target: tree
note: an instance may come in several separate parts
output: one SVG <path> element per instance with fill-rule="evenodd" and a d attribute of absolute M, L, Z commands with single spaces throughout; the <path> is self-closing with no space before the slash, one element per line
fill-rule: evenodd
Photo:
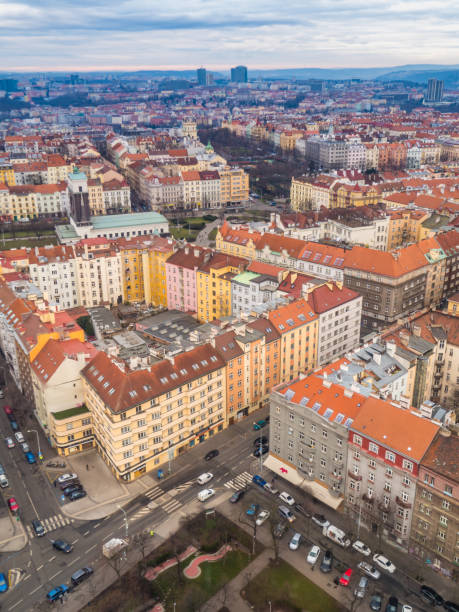
<path fill-rule="evenodd" d="M 271 514 L 269 521 L 270 531 L 272 539 L 273 544 L 274 558 L 274 563 L 277 564 L 279 559 L 279 550 L 280 538 L 276 536 L 276 529 L 277 523 L 274 517 Z"/>
<path fill-rule="evenodd" d="M 135 534 L 132 540 L 132 547 L 140 551 L 142 557 L 142 561 L 145 561 L 147 543 L 152 538 L 148 531 L 143 531 Z"/>

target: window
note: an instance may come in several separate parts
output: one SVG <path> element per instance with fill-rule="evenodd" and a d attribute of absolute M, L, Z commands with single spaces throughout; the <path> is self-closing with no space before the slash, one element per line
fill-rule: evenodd
<path fill-rule="evenodd" d="M 452 496 L 452 487 L 447 485 L 445 485 L 444 492 L 444 494 L 451 496 Z"/>
<path fill-rule="evenodd" d="M 445 516 L 441 515 L 439 518 L 439 523 L 444 526 L 447 526 L 448 524 L 448 518 Z"/>
<path fill-rule="evenodd" d="M 358 445 L 361 446 L 362 446 L 362 438 L 356 434 L 353 434 L 353 443 Z"/>
<path fill-rule="evenodd" d="M 370 459 L 368 463 L 369 463 L 369 467 L 374 468 L 376 468 L 376 462 L 372 459 Z"/>
<path fill-rule="evenodd" d="M 392 468 L 388 467 L 387 467 L 385 471 L 386 478 L 387 477 L 391 477 L 393 476 L 393 472 Z"/>
<path fill-rule="evenodd" d="M 373 453 L 377 454 L 379 450 L 379 447 L 375 444 L 373 442 L 369 442 L 369 451 Z"/>
<path fill-rule="evenodd" d="M 389 451 L 387 451 L 386 450 L 385 455 L 386 460 L 390 461 L 394 463 L 395 463 L 395 458 L 396 460 L 395 454 Z"/>
<path fill-rule="evenodd" d="M 391 483 L 387 481 L 384 484 L 384 490 L 388 492 L 392 491 L 391 490 Z"/>
<path fill-rule="evenodd" d="M 405 459 L 403 459 L 402 465 L 404 469 L 409 470 L 407 471 L 412 471 L 413 469 L 413 464 L 412 462 Z"/>
<path fill-rule="evenodd" d="M 450 502 L 446 500 L 443 500 L 442 504 L 442 508 L 445 510 L 450 510 Z"/>

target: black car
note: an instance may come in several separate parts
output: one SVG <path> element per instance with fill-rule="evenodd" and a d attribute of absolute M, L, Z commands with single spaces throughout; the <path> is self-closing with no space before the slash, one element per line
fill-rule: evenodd
<path fill-rule="evenodd" d="M 230 503 L 236 503 L 242 499 L 245 494 L 245 491 L 243 490 L 238 490 L 232 495 L 230 499 L 229 498 Z"/>
<path fill-rule="evenodd" d="M 74 573 L 71 577 L 71 581 L 73 586 L 76 586 L 88 578 L 93 574 L 93 569 L 90 567 L 84 567 Z"/>
<path fill-rule="evenodd" d="M 205 455 L 204 459 L 207 461 L 208 461 L 219 455 L 219 450 L 215 449 L 210 451 Z"/>
<path fill-rule="evenodd" d="M 260 448 L 261 447 L 256 447 L 253 453 L 253 456 L 256 457 L 260 457 L 260 455 L 263 455 L 269 452 L 269 446 L 267 445 L 265 445 Z"/>
<path fill-rule="evenodd" d="M 320 567 L 320 571 L 324 573 L 328 573 L 332 570 L 333 562 L 333 554 L 331 550 L 326 550 L 323 557 Z"/>
<path fill-rule="evenodd" d="M 276 539 L 281 539 L 288 529 L 288 525 L 284 522 L 280 521 L 282 522 L 277 523 L 274 528 L 273 530 L 273 534 Z"/>
<path fill-rule="evenodd" d="M 382 604 L 383 599 L 381 594 L 377 592 L 373 594 L 369 604 L 371 610 L 375 612 L 379 612 L 381 610 Z"/>
<path fill-rule="evenodd" d="M 11 423 L 11 421 L 15 421 L 16 418 L 14 414 L 11 412 L 12 413 L 8 413 L 7 416 L 8 419 Z"/>
<path fill-rule="evenodd" d="M 449 601 L 445 601 L 443 604 L 443 608 L 448 612 L 459 612 L 459 604 Z"/>
<path fill-rule="evenodd" d="M 69 479 L 64 482 L 60 483 L 59 484 L 60 489 L 63 491 L 71 486 L 77 486 L 77 485 L 81 486 L 79 480 L 76 478 L 72 479 Z"/>
<path fill-rule="evenodd" d="M 421 596 L 424 600 L 432 605 L 436 605 L 441 606 L 444 602 L 443 598 L 432 588 L 426 585 L 421 585 L 420 592 Z"/>
<path fill-rule="evenodd" d="M 66 497 L 67 496 L 74 492 L 83 490 L 83 488 L 81 484 L 72 484 L 63 489 L 63 492 Z"/>
<path fill-rule="evenodd" d="M 19 427 L 16 421 L 12 420 L 10 420 L 10 425 L 13 432 L 15 432 L 19 431 Z"/>
<path fill-rule="evenodd" d="M 294 507 L 295 511 L 301 514 L 307 518 L 310 518 L 311 516 L 311 515 L 303 506 L 299 504 L 295 504 Z"/>
<path fill-rule="evenodd" d="M 398 612 L 398 601 L 397 597 L 393 596 L 390 596 L 387 604 L 386 605 L 385 612 Z"/>
<path fill-rule="evenodd" d="M 55 549 L 65 553 L 70 553 L 73 549 L 73 548 L 70 544 L 63 540 L 56 540 L 52 541 L 52 544 Z"/>
<path fill-rule="evenodd" d="M 255 446 L 265 445 L 268 444 L 268 438 L 265 436 L 261 436 L 253 440 L 254 447 Z"/>
<path fill-rule="evenodd" d="M 32 526 L 35 533 L 38 537 L 44 536 L 46 532 L 46 531 L 42 524 L 38 519 L 35 519 L 31 521 Z"/>
<path fill-rule="evenodd" d="M 87 495 L 85 491 L 83 490 L 77 490 L 70 493 L 69 498 L 70 501 L 73 501 L 84 497 Z"/>

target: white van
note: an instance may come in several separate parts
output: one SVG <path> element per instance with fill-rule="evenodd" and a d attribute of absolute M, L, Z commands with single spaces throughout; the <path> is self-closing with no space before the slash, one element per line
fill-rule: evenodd
<path fill-rule="evenodd" d="M 7 477 L 3 474 L 1 474 L 0 477 L 0 486 L 1 488 L 5 488 L 9 485 Z"/>
<path fill-rule="evenodd" d="M 324 535 L 344 548 L 349 547 L 351 542 L 347 537 L 344 531 L 333 525 L 328 526 L 323 528 L 323 535 Z"/>
<path fill-rule="evenodd" d="M 198 500 L 202 502 L 204 502 L 215 494 L 215 490 L 208 488 L 210 489 L 205 489 L 199 492 L 198 495 Z"/>

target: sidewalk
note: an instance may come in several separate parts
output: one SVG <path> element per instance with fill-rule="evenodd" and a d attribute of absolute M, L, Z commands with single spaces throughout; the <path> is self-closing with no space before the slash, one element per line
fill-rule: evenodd
<path fill-rule="evenodd" d="M 0 531 L 1 537 L 8 536 L 0 541 L 0 552 L 13 552 L 21 550 L 26 545 L 28 538 L 21 521 L 16 521 L 8 512 L 8 516 L 4 517 L 0 519 Z"/>

